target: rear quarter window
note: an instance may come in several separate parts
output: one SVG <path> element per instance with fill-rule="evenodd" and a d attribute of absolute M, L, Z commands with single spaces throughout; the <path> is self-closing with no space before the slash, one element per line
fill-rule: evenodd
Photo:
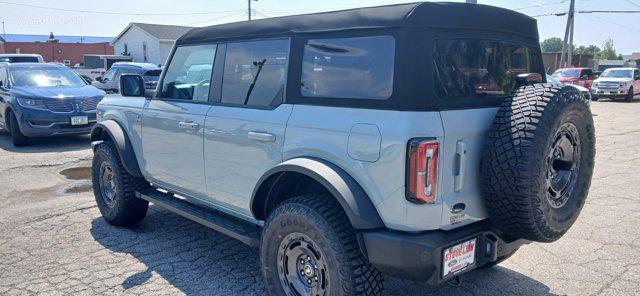
<path fill-rule="evenodd" d="M 308 41 L 304 48 L 301 83 L 301 94 L 305 97 L 385 100 L 391 97 L 393 88 L 395 48 L 395 39 L 391 36 L 371 36 L 369 37 L 362 37 L 331 39 L 313 39 Z"/>
<path fill-rule="evenodd" d="M 541 62 L 529 47 L 524 45 L 488 40 L 438 40 L 434 41 L 435 82 L 437 96 L 445 98 L 474 98 L 499 97 L 507 95 L 513 92 L 516 86 L 515 78 L 519 74 L 537 72 Z"/>

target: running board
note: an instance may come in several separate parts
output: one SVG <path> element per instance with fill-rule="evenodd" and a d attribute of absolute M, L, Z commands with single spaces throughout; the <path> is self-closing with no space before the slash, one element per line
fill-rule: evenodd
<path fill-rule="evenodd" d="M 240 241 L 252 247 L 258 247 L 260 240 L 260 227 L 222 212 L 197 205 L 177 198 L 170 193 L 165 193 L 153 189 L 143 192 L 136 192 L 136 196 L 175 213 Z"/>

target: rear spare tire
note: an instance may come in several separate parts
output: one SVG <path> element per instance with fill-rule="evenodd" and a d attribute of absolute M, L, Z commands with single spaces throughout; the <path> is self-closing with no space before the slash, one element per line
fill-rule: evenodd
<path fill-rule="evenodd" d="M 587 102 L 576 89 L 568 86 L 555 86 L 546 84 L 521 87 L 513 96 L 505 100 L 499 109 L 490 130 L 481 165 L 484 199 L 490 218 L 495 226 L 509 235 L 534 241 L 549 242 L 557 240 L 570 228 L 577 218 L 585 202 L 590 184 L 594 165 L 595 151 L 595 134 L 592 115 Z"/>

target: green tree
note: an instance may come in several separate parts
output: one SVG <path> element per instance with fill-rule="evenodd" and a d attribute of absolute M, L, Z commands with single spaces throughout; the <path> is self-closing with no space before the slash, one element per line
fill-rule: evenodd
<path fill-rule="evenodd" d="M 621 59 L 621 56 L 618 55 L 615 49 L 613 41 L 610 37 L 604 42 L 602 50 L 598 56 L 599 59 L 603 59 L 616 60 Z"/>
<path fill-rule="evenodd" d="M 579 46 L 575 48 L 574 53 L 579 54 L 589 54 L 594 56 L 595 59 L 601 51 L 601 50 L 598 46 L 594 45 L 591 45 L 587 46 Z"/>
<path fill-rule="evenodd" d="M 541 42 L 541 46 L 542 52 L 548 53 L 561 52 L 563 43 L 562 39 L 557 37 L 553 37 L 551 38 L 545 39 L 545 40 Z"/>

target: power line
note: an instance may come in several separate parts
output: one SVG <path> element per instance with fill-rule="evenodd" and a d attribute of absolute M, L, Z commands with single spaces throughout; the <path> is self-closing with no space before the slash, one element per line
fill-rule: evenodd
<path fill-rule="evenodd" d="M 545 3 L 529 6 L 512 9 L 515 10 L 523 10 L 533 8 L 539 8 L 551 5 L 557 5 L 562 4 L 567 2 L 569 0 L 563 0 L 561 1 Z"/>
<path fill-rule="evenodd" d="M 0 3 L 10 5 L 42 9 L 60 11 L 68 12 L 89 13 L 97 14 L 114 15 L 121 15 L 144 16 L 167 16 L 190 15 L 198 15 L 217 14 L 235 12 L 240 10 L 219 11 L 201 12 L 175 13 L 132 13 L 116 12 L 106 11 L 86 10 L 72 9 L 68 9 L 53 7 L 42 6 L 20 3 L 9 2 L 5 1 L 0 1 Z"/>
<path fill-rule="evenodd" d="M 234 16 L 246 13 L 245 12 L 244 10 L 240 10 L 240 11 L 234 13 L 219 17 L 206 20 L 202 21 L 185 24 L 187 26 L 200 24 L 210 22 L 227 18 L 233 16 Z"/>
<path fill-rule="evenodd" d="M 575 13 L 586 14 L 605 13 L 609 13 L 613 14 L 615 13 L 632 14 L 636 14 L 640 13 L 640 10 L 578 10 L 580 11 L 575 11 Z M 534 17 L 533 18 L 549 16 L 563 16 L 567 15 L 567 12 L 559 12 L 557 13 L 553 13 L 534 15 L 530 17 Z"/>
<path fill-rule="evenodd" d="M 613 21 L 608 20 L 604 18 L 599 17 L 596 15 L 589 15 L 592 17 L 608 23 L 616 25 L 633 31 L 640 32 L 640 29 L 635 28 L 624 25 Z"/>

